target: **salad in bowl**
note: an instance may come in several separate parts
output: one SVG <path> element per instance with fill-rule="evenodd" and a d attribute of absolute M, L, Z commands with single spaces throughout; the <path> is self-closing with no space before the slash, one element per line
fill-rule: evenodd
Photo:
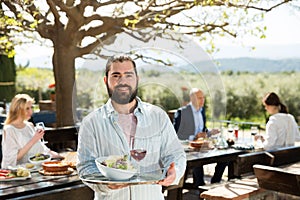
<path fill-rule="evenodd" d="M 103 175 L 109 179 L 112 180 L 127 180 L 134 176 L 136 174 L 136 170 L 130 162 L 127 155 L 120 156 L 114 155 L 111 156 L 98 158 L 95 160 L 97 167 L 101 173 Z"/>

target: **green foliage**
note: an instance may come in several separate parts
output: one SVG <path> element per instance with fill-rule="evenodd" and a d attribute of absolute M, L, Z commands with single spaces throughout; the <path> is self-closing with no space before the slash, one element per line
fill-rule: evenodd
<path fill-rule="evenodd" d="M 138 94 L 139 97 L 143 99 L 143 100 L 161 107 L 163 109 L 167 111 L 169 110 L 176 109 L 181 106 L 180 105 L 178 98 L 169 88 L 162 87 L 159 85 L 149 85 L 147 86 L 139 87 Z"/>
<path fill-rule="evenodd" d="M 147 77 L 144 72 L 140 73 L 141 79 L 138 95 L 145 101 L 159 106 L 166 110 L 166 111 L 179 108 L 186 99 L 190 87 L 198 87 L 204 90 L 206 94 L 206 105 L 208 118 L 238 121 L 252 121 L 264 124 L 266 120 L 267 116 L 262 105 L 261 100 L 266 93 L 272 91 L 278 93 L 284 103 L 288 106 L 289 112 L 297 118 L 300 114 L 300 96 L 297 94 L 300 89 L 300 72 L 264 73 L 255 74 L 253 73 L 237 73 L 229 74 L 225 73 L 221 75 L 222 80 L 226 91 L 226 99 L 222 99 L 221 91 L 213 91 L 215 92 L 206 91 L 205 85 L 198 74 L 184 73 L 180 74 L 172 73 L 160 73 L 159 77 Z M 77 93 L 78 107 L 84 110 L 86 115 L 91 110 L 104 104 L 108 98 L 106 88 L 102 81 L 103 71 L 78 70 L 76 75 L 77 77 Z M 53 74 L 51 70 L 47 69 L 40 69 L 28 68 L 18 72 L 17 80 L 18 86 L 18 92 L 26 92 L 33 96 L 38 100 L 38 84 L 33 87 L 32 82 L 42 82 L 41 80 L 31 80 L 33 74 L 43 74 L 43 77 L 35 76 L 35 79 L 43 79 L 45 87 L 42 87 L 42 99 L 49 99 L 47 85 L 53 81 Z M 226 116 L 220 116 L 222 110 L 226 104 Z M 179 81 L 178 75 L 182 75 L 185 79 L 184 81 Z M 214 101 L 214 108 L 212 105 L 212 98 Z"/>

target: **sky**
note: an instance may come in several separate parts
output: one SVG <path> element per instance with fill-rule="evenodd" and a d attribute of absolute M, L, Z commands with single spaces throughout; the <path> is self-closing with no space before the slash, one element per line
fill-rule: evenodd
<path fill-rule="evenodd" d="M 216 41 L 216 46 L 220 47 L 220 52 L 215 55 L 215 57 L 220 58 L 249 57 L 262 58 L 266 58 L 275 59 L 300 57 L 300 11 L 296 11 L 290 8 L 285 5 L 277 8 L 271 12 L 267 13 L 265 16 L 264 22 L 267 27 L 265 39 L 251 38 L 244 38 L 243 42 L 245 46 L 238 44 L 231 40 L 223 40 Z M 250 50 L 252 45 L 256 48 L 254 51 Z"/>
<path fill-rule="evenodd" d="M 300 11 L 293 10 L 284 5 L 266 14 L 264 22 L 267 27 L 266 35 L 266 39 L 261 39 L 250 37 L 243 38 L 243 46 L 232 39 L 223 39 L 225 38 L 215 40 L 215 43 L 219 51 L 211 56 L 215 59 L 222 58 L 232 58 L 243 57 L 262 58 L 275 59 L 296 58 L 300 58 Z M 17 54 L 16 57 L 16 63 L 25 65 L 29 59 L 30 61 L 30 66 L 43 67 L 47 67 L 51 68 L 52 49 L 34 45 L 30 46 L 26 45 L 27 46 L 16 47 Z M 255 50 L 251 50 L 251 46 L 255 46 Z"/>

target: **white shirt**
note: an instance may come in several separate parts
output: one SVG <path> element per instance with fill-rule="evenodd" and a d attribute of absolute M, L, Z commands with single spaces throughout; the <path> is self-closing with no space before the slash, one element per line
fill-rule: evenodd
<path fill-rule="evenodd" d="M 2 153 L 3 155 L 1 168 L 6 168 L 9 166 L 16 166 L 22 164 L 28 163 L 29 161 L 28 162 L 29 157 L 36 154 L 37 153 L 47 153 L 51 150 L 45 146 L 42 142 L 38 142 L 32 146 L 32 148 L 18 161 L 17 162 L 17 157 L 18 151 L 22 148 L 31 140 L 35 133 L 34 127 L 32 126 L 30 122 L 26 122 L 26 126 L 23 128 L 17 128 L 12 125 L 5 125 L 3 129 L 2 142 Z"/>
<path fill-rule="evenodd" d="M 295 141 L 299 139 L 300 137 L 298 126 L 294 118 L 291 114 L 279 113 L 275 113 L 277 114 L 272 115 L 266 125 L 266 137 L 264 143 L 264 148 L 268 150 L 269 149 L 274 149 L 280 147 L 291 146 L 295 145 Z"/>

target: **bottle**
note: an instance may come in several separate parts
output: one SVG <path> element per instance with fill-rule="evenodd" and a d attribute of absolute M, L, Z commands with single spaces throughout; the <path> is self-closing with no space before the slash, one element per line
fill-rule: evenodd
<path fill-rule="evenodd" d="M 218 149 L 224 149 L 228 148 L 228 145 L 226 140 L 224 136 L 224 132 L 223 134 L 224 130 L 224 127 L 221 127 L 220 133 L 221 133 L 218 139 L 217 146 Z"/>
<path fill-rule="evenodd" d="M 234 135 L 236 140 L 238 140 L 238 134 L 239 128 L 237 123 L 234 128 Z"/>

